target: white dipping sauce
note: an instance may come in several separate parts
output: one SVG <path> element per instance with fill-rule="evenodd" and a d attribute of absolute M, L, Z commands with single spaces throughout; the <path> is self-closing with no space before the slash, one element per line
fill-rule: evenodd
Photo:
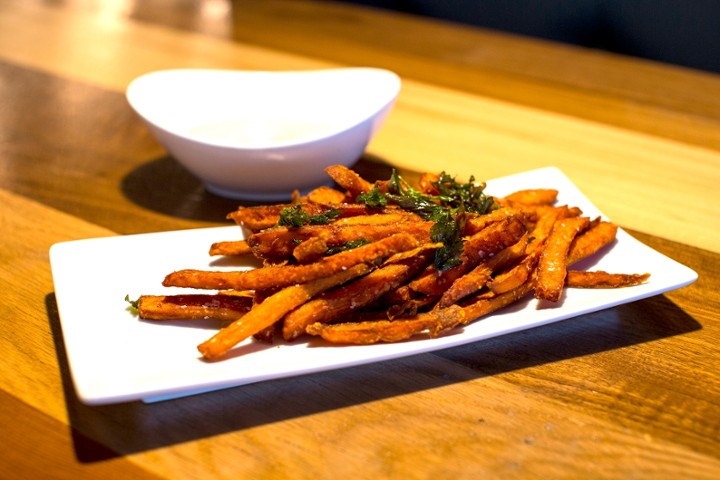
<path fill-rule="evenodd" d="M 330 125 L 304 120 L 283 120 L 279 119 L 267 120 L 256 120 L 240 119 L 199 125 L 190 129 L 188 133 L 199 139 L 227 144 L 254 146 L 266 146 L 270 144 L 290 142 L 315 136 L 330 128 Z"/>

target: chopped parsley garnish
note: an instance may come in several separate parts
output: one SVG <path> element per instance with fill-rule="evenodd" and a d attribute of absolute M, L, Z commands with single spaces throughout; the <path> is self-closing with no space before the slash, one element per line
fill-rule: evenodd
<path fill-rule="evenodd" d="M 125 300 L 128 304 L 129 302 L 129 307 L 127 307 L 133 311 L 133 313 L 137 313 L 139 303 L 139 299 L 137 300 L 131 300 L 128 293 L 128 295 L 126 295 Z"/>
<path fill-rule="evenodd" d="M 364 204 L 370 207 L 382 207 L 387 205 L 387 198 L 380 188 L 376 186 L 369 192 L 359 194 L 356 199 L 357 202 Z"/>
<path fill-rule="evenodd" d="M 280 217 L 277 225 L 292 228 L 297 228 L 306 225 L 318 225 L 330 223 L 342 214 L 342 211 L 338 209 L 331 209 L 316 215 L 310 215 L 299 204 L 282 209 L 280 213 Z"/>
<path fill-rule="evenodd" d="M 341 245 L 336 246 L 328 249 L 325 254 L 327 256 L 333 255 L 344 251 L 351 250 L 370 243 L 367 239 L 361 238 L 360 239 L 354 240 L 349 241 Z"/>
<path fill-rule="evenodd" d="M 449 210 L 444 210 L 431 228 L 430 232 L 431 238 L 434 242 L 442 242 L 442 246 L 436 250 L 434 263 L 437 269 L 442 271 L 456 266 L 461 263 L 459 258 L 463 251 L 463 243 L 462 234 L 467 216 L 462 211 L 454 214 Z"/>
<path fill-rule="evenodd" d="M 453 177 L 443 172 L 432 185 L 437 189 L 439 195 L 428 195 L 422 193 L 407 183 L 394 169 L 387 183 L 387 193 L 383 193 L 376 187 L 369 192 L 358 196 L 357 201 L 372 206 L 383 206 L 390 202 L 406 210 L 416 213 L 424 219 L 435 223 L 430 231 L 432 242 L 440 242 L 444 245 L 436 251 L 434 264 L 439 271 L 446 270 L 459 264 L 463 246 L 462 233 L 469 214 L 485 214 L 494 207 L 493 199 L 484 193 L 485 183 L 476 184 L 472 175 L 467 183 L 460 183 Z"/>

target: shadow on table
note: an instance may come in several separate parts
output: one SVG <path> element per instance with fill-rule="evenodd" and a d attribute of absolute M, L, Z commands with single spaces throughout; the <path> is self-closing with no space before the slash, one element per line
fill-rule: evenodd
<path fill-rule="evenodd" d="M 90 463 L 301 417 L 408 394 L 481 379 L 489 376 L 622 348 L 687 333 L 701 328 L 700 324 L 664 296 L 659 296 L 549 325 L 445 350 L 362 366 L 249 385 L 152 404 L 136 402 L 104 406 L 88 406 L 79 402 L 72 384 L 54 294 L 46 296 L 46 306 L 58 354 L 75 452 L 79 462 Z"/>
<path fill-rule="evenodd" d="M 241 205 L 245 206 L 258 205 L 254 202 L 223 198 L 207 191 L 200 181 L 170 156 L 165 156 L 140 165 L 123 178 L 121 188 L 126 198 L 143 208 L 177 218 L 211 222 L 227 222 L 226 214 Z M 366 153 L 352 168 L 369 181 L 388 179 L 392 171 L 391 167 L 379 157 Z"/>

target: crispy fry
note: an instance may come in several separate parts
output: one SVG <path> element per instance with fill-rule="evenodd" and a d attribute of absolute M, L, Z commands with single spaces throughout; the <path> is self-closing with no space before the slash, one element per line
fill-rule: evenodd
<path fill-rule="evenodd" d="M 338 219 L 335 223 L 337 225 L 386 225 L 395 224 L 403 222 L 423 222 L 422 218 L 416 214 L 400 210 L 395 211 L 391 209 L 386 209 L 381 213 L 371 213 L 363 215 L 349 216 Z"/>
<path fill-rule="evenodd" d="M 323 258 L 317 262 L 305 265 L 294 265 L 272 266 L 251 270 L 226 272 L 222 271 L 180 270 L 167 275 L 163 282 L 163 286 L 170 286 L 203 289 L 222 289 L 253 290 L 275 288 L 311 281 L 322 277 L 331 275 L 360 263 L 365 263 L 369 264 L 398 252 L 412 249 L 418 245 L 418 241 L 408 234 L 397 234 L 381 240 L 347 251 Z"/>
<path fill-rule="evenodd" d="M 343 314 L 365 306 L 374 301 L 387 292 L 398 287 L 403 284 L 429 263 L 431 257 L 426 251 L 419 254 L 401 263 L 395 263 L 384 266 L 353 282 L 332 291 L 327 292 L 286 315 L 283 322 L 283 337 L 287 340 L 292 340 L 303 334 L 307 326 L 316 322 L 326 323 Z"/>
<path fill-rule="evenodd" d="M 437 195 L 440 193 L 438 189 L 435 185 L 439 180 L 439 175 L 427 172 L 420 175 L 418 183 L 418 190 L 424 194 L 433 195 Z"/>
<path fill-rule="evenodd" d="M 577 234 L 589 225 L 589 219 L 585 217 L 574 217 L 558 221 L 546 241 L 538 262 L 537 275 L 537 283 L 535 287 L 535 298 L 557 302 L 560 298 L 564 286 L 567 269 L 567 253 L 573 240 Z"/>
<path fill-rule="evenodd" d="M 531 233 L 532 242 L 528 243 L 528 253 L 536 248 L 538 248 L 543 245 L 544 240 L 549 236 L 555 224 L 559 221 L 567 217 L 567 207 L 563 206 L 561 207 L 555 207 L 547 209 L 539 216 Z"/>
<path fill-rule="evenodd" d="M 576 237 L 571 245 L 568 255 L 568 266 L 595 253 L 603 247 L 611 242 L 615 239 L 618 228 L 614 223 L 602 221 Z"/>
<path fill-rule="evenodd" d="M 393 224 L 367 225 L 344 225 L 335 223 L 328 225 L 311 225 L 295 228 L 279 227 L 250 235 L 247 241 L 256 257 L 275 261 L 289 258 L 298 243 L 313 238 L 320 238 L 330 247 L 341 246 L 353 241 L 362 240 L 373 242 L 401 232 L 409 235 L 423 243 L 429 241 L 432 222 L 402 222 Z"/>
<path fill-rule="evenodd" d="M 416 297 L 400 302 L 394 303 L 388 307 L 386 311 L 386 318 L 393 319 L 417 315 L 420 311 L 426 311 L 437 302 L 437 297 L 429 296 L 416 296 Z"/>
<path fill-rule="evenodd" d="M 640 274 L 614 274 L 603 271 L 575 271 L 571 270 L 567 272 L 566 284 L 568 287 L 581 288 L 620 288 L 638 285 L 642 284 L 650 277 L 650 273 Z"/>
<path fill-rule="evenodd" d="M 448 308 L 421 314 L 409 319 L 369 321 L 352 323 L 332 324 L 314 323 L 307 327 L 307 333 L 319 336 L 331 343 L 344 344 L 358 344 L 365 345 L 383 342 L 395 342 L 406 340 L 415 335 L 426 333 L 432 336 L 437 336 L 461 323 L 464 319 L 464 311 L 455 305 Z"/>
<path fill-rule="evenodd" d="M 529 241 L 529 236 L 527 231 L 518 242 L 504 249 L 497 254 L 482 262 L 465 275 L 458 278 L 442 295 L 435 308 L 445 308 L 465 297 L 482 289 L 488 282 L 494 272 L 508 265 L 516 262 L 524 253 Z"/>
<path fill-rule="evenodd" d="M 474 235 L 492 224 L 505 219 L 513 217 L 524 221 L 524 216 L 519 210 L 511 208 L 500 208 L 483 215 L 477 215 L 470 218 L 467 222 L 463 233 L 466 236 Z"/>
<path fill-rule="evenodd" d="M 373 187 L 372 183 L 365 180 L 362 177 L 352 170 L 341 165 L 326 167 L 325 171 L 336 183 L 346 190 L 351 198 L 356 198 L 361 193 L 369 192 Z"/>
<path fill-rule="evenodd" d="M 252 254 L 252 250 L 245 240 L 240 240 L 238 241 L 228 241 L 216 242 L 212 244 L 209 251 L 209 255 L 214 256 L 243 256 Z"/>
<path fill-rule="evenodd" d="M 440 247 L 443 244 L 439 243 L 425 243 L 413 249 L 407 250 L 394 254 L 386 260 L 384 264 L 397 263 L 416 256 L 419 255 L 428 250 L 434 250 Z"/>
<path fill-rule="evenodd" d="M 250 310 L 253 301 L 251 297 L 243 296 L 218 294 L 214 295 L 206 294 L 181 294 L 168 296 L 162 295 L 142 295 L 138 301 L 138 314 L 140 318 L 154 320 L 184 320 L 215 319 L 225 321 L 239 319 Z"/>
<path fill-rule="evenodd" d="M 510 217 L 491 225 L 465 240 L 462 254 L 460 256 L 461 264 L 441 272 L 436 271 L 433 267 L 429 267 L 428 272 L 410 284 L 410 288 L 418 292 L 428 295 L 440 295 L 458 278 L 472 269 L 482 260 L 517 242 L 524 233 L 524 227 L 518 218 Z"/>
<path fill-rule="evenodd" d="M 347 196 L 342 192 L 327 186 L 320 186 L 308 193 L 305 200 L 310 203 L 323 204 L 336 204 L 345 202 L 347 200 Z"/>
<path fill-rule="evenodd" d="M 368 272 L 371 268 L 363 263 L 334 274 L 305 283 L 285 288 L 265 299 L 262 303 L 258 304 L 244 316 L 221 330 L 208 340 L 198 345 L 198 349 L 204 357 L 212 360 L 222 357 L 234 346 L 253 335 L 271 326 L 288 312 L 302 304 L 323 291 L 346 282 L 351 279 Z"/>
<path fill-rule="evenodd" d="M 530 279 L 537 266 L 542 250 L 538 249 L 529 254 L 517 265 L 508 271 L 500 274 L 493 279 L 488 285 L 490 291 L 496 294 L 501 294 L 515 289 Z"/>
<path fill-rule="evenodd" d="M 482 289 L 488 282 L 491 278 L 492 270 L 488 267 L 486 263 L 481 263 L 468 273 L 456 279 L 446 291 L 442 295 L 435 308 L 445 308 L 455 303 L 465 297 Z"/>
<path fill-rule="evenodd" d="M 227 218 L 252 232 L 258 232 L 276 226 L 280 218 L 281 210 L 295 206 L 294 204 L 281 204 L 278 205 L 242 207 L 228 214 Z M 399 207 L 392 205 L 385 207 L 371 207 L 364 204 L 354 203 L 301 203 L 302 209 L 310 216 L 319 215 L 332 209 L 340 212 L 338 219 L 342 219 L 362 215 L 371 215 L 387 213 L 404 213 L 409 215 L 409 212 L 403 212 Z"/>
<path fill-rule="evenodd" d="M 293 249 L 292 255 L 300 265 L 310 263 L 319 259 L 327 252 L 328 246 L 324 239 L 320 237 L 312 237 L 303 241 Z"/>
<path fill-rule="evenodd" d="M 527 205 L 552 205 L 557 199 L 558 191 L 554 189 L 529 189 L 517 191 L 502 198 L 507 202 L 524 204 Z"/>
<path fill-rule="evenodd" d="M 259 231 L 274 226 L 278 221 L 280 217 L 280 213 L 284 208 L 288 208 L 292 206 L 291 204 L 279 204 L 277 205 L 267 205 L 248 207 L 241 207 L 227 215 L 227 218 L 234 221 L 238 225 L 246 228 L 251 231 Z M 321 207 L 317 207 L 318 212 L 312 213 L 320 213 Z"/>
<path fill-rule="evenodd" d="M 532 292 L 533 288 L 533 281 L 527 281 L 514 289 L 499 295 L 478 298 L 473 302 L 463 306 L 465 317 L 462 324 L 467 324 L 474 321 L 499 309 L 510 305 Z"/>

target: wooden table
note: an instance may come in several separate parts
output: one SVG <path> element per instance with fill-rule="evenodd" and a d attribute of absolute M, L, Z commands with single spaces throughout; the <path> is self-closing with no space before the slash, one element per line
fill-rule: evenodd
<path fill-rule="evenodd" d="M 720 76 L 330 2 L 252 0 L 61 2 L 4 1 L 0 5 L 0 189 L 2 237 L 2 382 L 0 412 L 4 444 L 0 454 L 1 478 L 358 478 L 716 478 L 720 467 L 720 192 Z M 700 280 L 686 288 L 591 315 L 458 348 L 361 367 L 263 383 L 156 404 L 134 402 L 90 408 L 77 400 L 70 377 L 48 259 L 50 245 L 66 240 L 220 225 L 237 202 L 211 196 L 164 152 L 131 111 L 122 93 L 131 79 L 147 71 L 175 67 L 207 67 L 274 70 L 314 68 L 363 64 L 393 69 L 403 77 L 403 90 L 391 117 L 357 168 L 370 175 L 385 173 L 391 164 L 403 172 L 440 171 L 490 178 L 550 165 L 560 167 L 603 212 L 646 244 L 698 271 Z"/>

